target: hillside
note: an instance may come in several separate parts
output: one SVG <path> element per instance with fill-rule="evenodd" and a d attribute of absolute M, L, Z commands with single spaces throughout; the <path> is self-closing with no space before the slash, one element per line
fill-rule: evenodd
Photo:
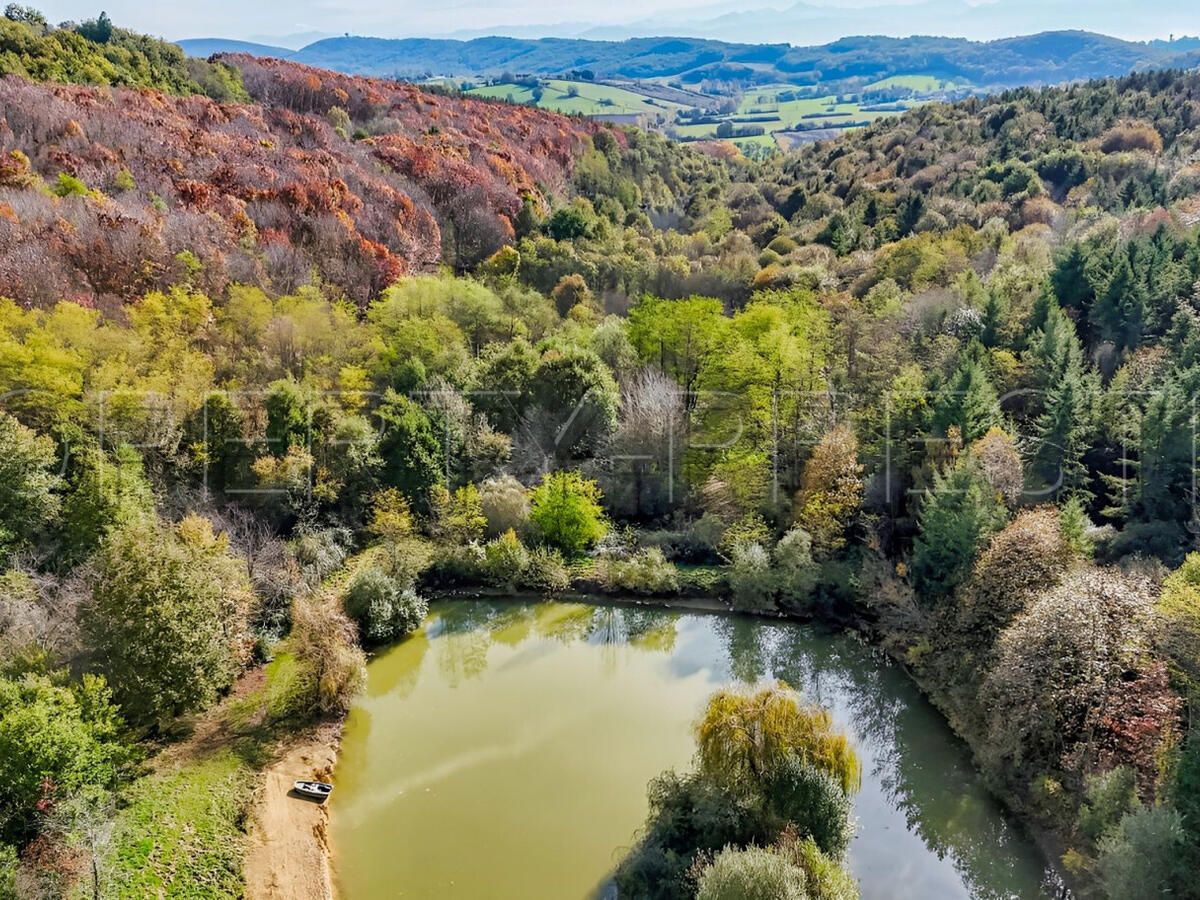
<path fill-rule="evenodd" d="M 246 99 L 235 74 L 226 65 L 186 57 L 179 47 L 158 39 L 114 26 L 106 16 L 65 27 L 51 26 L 40 12 L 11 3 L 0 21 L 0 75 L 17 75 L 35 80 L 150 88 L 174 94 L 205 94 L 219 100 Z"/>
<path fill-rule="evenodd" d="M 526 201 L 543 208 L 568 186 L 572 166 L 589 133 L 589 126 L 535 110 L 435 97 L 413 87 L 360 79 L 243 57 L 228 59 L 259 104 L 226 103 L 124 90 L 30 83 L 11 76 L 0 81 L 2 210 L 11 223 L 0 239 L 0 280 L 7 295 L 31 304 L 68 296 L 90 303 L 133 296 L 175 280 L 192 264 L 179 261 L 185 251 L 197 266 L 199 283 L 217 292 L 232 280 L 289 290 L 308 279 L 311 268 L 361 304 L 402 273 L 426 271 L 444 259 L 469 265 L 511 239 L 512 223 Z"/>
<path fill-rule="evenodd" d="M 722 612 L 708 638 L 677 632 L 683 656 L 645 658 L 696 682 L 696 646 L 724 645 L 697 680 L 773 681 L 803 658 L 791 637 L 822 632 L 788 619 L 857 630 L 864 660 L 894 659 L 971 748 L 970 768 L 1041 843 L 1047 890 L 1087 899 L 1200 898 L 1200 578 L 1195 404 L 1200 378 L 1200 72 L 1173 70 L 922 104 L 835 140 L 756 160 L 723 140 L 684 145 L 651 133 L 238 53 L 214 59 L 243 100 L 216 100 L 158 66 L 142 84 L 105 29 L 39 31 L 19 21 L 24 72 L 0 80 L 0 784 L 0 895 L 182 896 L 221 900 L 256 896 L 246 828 L 264 781 L 288 788 L 272 763 L 317 721 L 340 722 L 366 686 L 367 653 L 419 633 L 439 597 L 469 595 L 458 623 L 444 620 L 406 644 L 452 685 L 477 684 L 488 664 L 478 597 L 552 596 L 545 619 L 496 618 L 507 661 L 541 656 L 525 636 L 586 641 L 605 673 L 625 664 L 624 638 L 655 654 L 675 645 L 680 604 Z M 722 692 L 696 729 L 696 769 L 650 782 L 648 819 L 599 849 L 627 900 L 725 896 L 702 883 L 749 860 L 782 876 L 779 896 L 856 897 L 850 795 L 870 780 L 898 828 L 864 814 L 885 877 L 912 886 L 893 861 L 916 847 L 995 896 L 1016 894 L 1011 872 L 989 861 L 1007 838 L 975 814 L 995 800 L 946 787 L 946 754 L 912 755 L 907 744 L 929 743 L 931 709 L 896 706 L 872 669 L 843 680 L 822 656 L 801 675 L 817 688 L 800 699 L 782 683 L 754 696 Z M 458 835 L 498 825 L 487 790 L 428 792 L 461 822 L 440 873 L 479 861 Z M 532 742 L 526 752 L 540 786 L 565 796 L 596 754 Z M 517 796 L 509 831 L 512 890 L 544 855 Z M 369 688 L 407 706 L 418 695 L 407 670 Z M 80 59 L 124 64 L 92 80 L 55 49 L 82 41 Z M 462 747 L 431 741 L 433 768 L 491 745 L 489 734 Z M 541 698 L 545 677 L 497 717 L 501 731 Z M 882 730 L 894 738 L 895 761 L 856 757 Z M 854 696 L 826 711 L 819 686 L 836 677 Z M 851 707 L 870 725 L 854 742 L 837 731 Z M 620 681 L 611 706 L 651 689 L 645 677 Z M 425 740 L 429 727 L 380 730 L 394 771 L 394 733 Z M 296 816 L 309 862 L 312 858 L 313 817 Z"/>
<path fill-rule="evenodd" d="M 600 78 L 673 79 L 692 86 L 709 80 L 743 85 L 781 83 L 803 86 L 820 85 L 830 91 L 852 90 L 870 82 L 898 75 L 921 75 L 967 83 L 984 90 L 1127 74 L 1138 67 L 1192 65 L 1199 54 L 1189 45 L 1135 43 L 1079 31 L 1046 33 L 986 42 L 934 37 L 851 37 L 813 48 L 783 44 L 740 44 L 693 38 L 651 37 L 614 42 L 576 39 L 484 37 L 466 41 L 429 39 L 329 38 L 306 46 L 288 57 L 304 64 L 357 74 L 393 77 L 444 76 L 497 76 L 504 72 L 556 75 L 587 68 Z M 214 44 L 184 40 L 179 45 L 193 55 L 208 55 Z"/>

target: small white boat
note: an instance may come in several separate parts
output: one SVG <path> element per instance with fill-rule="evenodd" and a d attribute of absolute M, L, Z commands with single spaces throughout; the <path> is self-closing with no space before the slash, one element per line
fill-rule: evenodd
<path fill-rule="evenodd" d="M 321 801 L 324 801 L 331 793 L 333 788 L 331 784 L 321 782 L 296 780 L 294 783 L 294 790 L 302 796 Z"/>

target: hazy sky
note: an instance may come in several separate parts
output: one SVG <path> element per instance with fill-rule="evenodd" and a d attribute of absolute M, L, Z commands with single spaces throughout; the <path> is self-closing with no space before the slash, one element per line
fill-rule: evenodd
<path fill-rule="evenodd" d="M 313 32 L 391 37 L 445 35 L 461 31 L 560 23 L 559 34 L 579 33 L 583 28 L 561 28 L 574 23 L 605 26 L 633 26 L 646 34 L 670 34 L 670 24 L 753 10 L 792 7 L 798 0 L 575 0 L 405 0 L 214 0 L 186 3 L 157 0 L 23 0 L 42 9 L 52 22 L 93 17 L 103 7 L 116 23 L 172 39 L 195 37 L 259 38 Z M 1083 28 L 1135 39 L 1200 32 L 1200 3 L 1159 0 L 853 0 L 806 0 L 809 9 L 792 18 L 799 26 L 765 39 L 799 44 L 820 42 L 804 39 L 804 31 L 824 41 L 847 33 L 930 34 L 991 38 L 1055 28 Z M 847 12 L 849 8 L 890 6 L 879 15 Z M 911 12 L 897 8 L 916 3 Z M 969 20 L 961 15 L 969 4 Z"/>

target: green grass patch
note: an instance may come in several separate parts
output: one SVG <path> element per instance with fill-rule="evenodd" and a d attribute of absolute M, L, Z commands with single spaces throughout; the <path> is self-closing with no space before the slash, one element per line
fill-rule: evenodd
<path fill-rule="evenodd" d="M 173 772 L 159 773 L 141 779 L 125 793 L 125 804 L 117 815 L 112 838 L 102 866 L 102 896 L 134 900 L 153 897 L 199 900 L 242 897 L 244 893 L 243 861 L 245 840 L 245 821 L 255 772 L 232 751 L 224 751 Z"/>
<path fill-rule="evenodd" d="M 273 758 L 279 738 L 306 725 L 312 716 L 300 666 L 290 653 L 280 652 L 266 668 L 264 684 L 259 689 L 230 699 L 209 714 L 218 718 L 210 740 L 195 739 L 195 746 L 183 748 L 179 761 L 132 784 L 122 795 L 111 838 L 101 861 L 102 896 L 121 900 L 150 897 L 189 900 L 243 897 L 244 889 L 243 865 L 246 821 L 259 770 Z"/>
<path fill-rule="evenodd" d="M 864 86 L 863 91 L 884 90 L 892 88 L 905 88 L 918 92 L 929 93 L 970 88 L 970 84 L 966 82 L 957 82 L 928 75 L 897 75 L 874 82 Z"/>
<path fill-rule="evenodd" d="M 652 98 L 634 91 L 602 84 L 556 80 L 545 81 L 541 86 L 542 94 L 537 103 L 537 107 L 563 113 L 590 116 L 622 114 L 662 114 L 669 119 L 673 118 L 676 110 L 684 107 L 679 104 Z M 520 104 L 533 103 L 533 89 L 512 83 L 501 83 L 471 89 L 467 94 L 476 97 L 506 100 Z"/>

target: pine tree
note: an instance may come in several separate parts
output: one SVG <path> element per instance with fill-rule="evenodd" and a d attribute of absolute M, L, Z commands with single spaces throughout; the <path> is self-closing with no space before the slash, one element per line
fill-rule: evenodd
<path fill-rule="evenodd" d="M 987 536 L 1004 525 L 1005 515 L 1003 504 L 988 484 L 977 462 L 968 456 L 949 472 L 935 474 L 933 490 L 925 498 L 918 514 L 919 534 L 914 543 L 911 571 L 915 586 L 926 594 L 938 595 L 950 593 L 967 574 Z"/>
<path fill-rule="evenodd" d="M 1037 419 L 1036 430 L 1038 442 L 1033 468 L 1041 485 L 1055 499 L 1064 493 L 1090 501 L 1092 494 L 1087 489 L 1088 472 L 1083 460 L 1091 430 L 1091 400 L 1084 377 L 1072 370 L 1057 385 L 1051 386 L 1046 395 L 1045 412 Z"/>
<path fill-rule="evenodd" d="M 998 397 L 981 362 L 976 358 L 968 358 L 948 384 L 940 401 L 937 422 L 943 432 L 953 425 L 959 428 L 964 441 L 969 444 L 986 434 L 991 427 L 1001 424 L 1001 414 Z"/>
<path fill-rule="evenodd" d="M 1145 315 L 1144 287 L 1135 276 L 1128 254 L 1120 252 L 1104 289 L 1097 298 L 1093 310 L 1092 320 L 1102 338 L 1113 341 L 1120 349 L 1139 345 L 1143 334 Z"/>

